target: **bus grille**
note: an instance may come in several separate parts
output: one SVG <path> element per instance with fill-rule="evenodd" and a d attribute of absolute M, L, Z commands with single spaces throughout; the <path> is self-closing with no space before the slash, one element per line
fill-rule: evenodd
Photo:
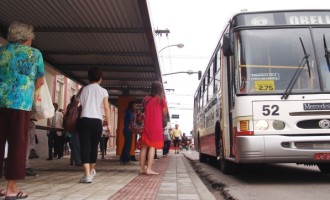
<path fill-rule="evenodd" d="M 301 121 L 297 123 L 297 127 L 304 129 L 322 129 L 320 125 L 320 121 L 323 119 L 316 119 L 312 120 L 307 120 Z M 330 121 L 330 119 L 325 119 L 328 120 Z"/>
<path fill-rule="evenodd" d="M 328 142 L 295 142 L 294 145 L 296 148 L 301 149 L 318 150 L 326 150 L 324 149 L 330 150 L 330 141 L 326 141 Z"/>
<path fill-rule="evenodd" d="M 325 115 L 330 115 L 330 111 L 315 111 L 311 112 L 292 112 L 288 114 L 291 116 L 310 116 Z"/>

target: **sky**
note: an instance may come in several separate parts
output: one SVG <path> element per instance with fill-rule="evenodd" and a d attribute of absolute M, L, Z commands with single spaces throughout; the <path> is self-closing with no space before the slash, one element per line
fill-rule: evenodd
<path fill-rule="evenodd" d="M 226 1 L 222 0 L 149 0 L 149 9 L 151 20 L 154 30 L 163 30 L 167 29 L 170 31 L 169 35 L 156 36 L 155 40 L 158 51 L 167 46 L 181 43 L 184 44 L 184 48 L 170 47 L 166 48 L 159 53 L 159 61 L 162 73 L 183 72 L 189 70 L 196 72 L 199 70 L 204 71 L 214 50 L 222 32 L 231 16 L 243 10 L 251 11 L 268 10 L 309 9 L 330 9 L 330 3 L 324 0 L 302 0 L 298 1 L 280 0 L 275 1 L 255 0 L 230 0 Z M 199 82 L 196 74 L 191 75 L 185 74 L 174 74 L 176 75 L 163 76 L 164 86 L 165 89 L 171 89 L 171 91 L 166 93 L 170 115 L 175 114 L 179 114 L 181 118 L 172 120 L 172 124 L 178 123 L 183 132 L 189 133 L 193 127 L 193 97 L 198 86 Z"/>

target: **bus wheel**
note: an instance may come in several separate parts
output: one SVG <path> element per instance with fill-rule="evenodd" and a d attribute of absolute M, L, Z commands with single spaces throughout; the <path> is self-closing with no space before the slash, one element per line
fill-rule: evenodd
<path fill-rule="evenodd" d="M 199 160 L 201 163 L 205 163 L 207 160 L 207 156 L 205 154 L 201 153 L 201 151 L 200 138 L 198 134 L 198 148 L 199 156 Z"/>
<path fill-rule="evenodd" d="M 233 163 L 225 159 L 222 140 L 220 138 L 218 146 L 219 153 L 218 151 L 218 164 L 220 168 L 221 171 L 225 174 L 229 175 L 234 173 L 235 165 L 235 163 Z"/>
<path fill-rule="evenodd" d="M 322 173 L 330 173 L 330 163 L 323 163 L 321 164 L 317 164 L 317 165 L 319 169 Z"/>
<path fill-rule="evenodd" d="M 199 160 L 201 163 L 205 163 L 207 160 L 207 156 L 204 154 L 200 152 L 199 153 Z"/>

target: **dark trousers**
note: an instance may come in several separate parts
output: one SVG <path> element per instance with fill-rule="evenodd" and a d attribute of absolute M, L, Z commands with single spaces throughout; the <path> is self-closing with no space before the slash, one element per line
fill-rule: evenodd
<path fill-rule="evenodd" d="M 108 139 L 109 141 L 109 137 L 102 136 L 100 142 L 100 150 L 101 152 L 106 154 Z"/>
<path fill-rule="evenodd" d="M 93 118 L 80 118 L 78 122 L 78 131 L 80 142 L 80 146 L 81 158 L 82 164 L 89 163 L 96 163 L 98 151 L 98 145 L 101 138 L 102 130 L 102 120 Z"/>
<path fill-rule="evenodd" d="M 3 166 L 4 166 L 4 173 L 7 180 L 13 180 L 24 179 L 25 177 L 26 157 L 27 145 L 28 129 L 30 121 L 31 113 L 30 111 L 16 110 L 17 109 L 0 108 L 0 170 L 0 178 L 3 174 Z M 6 163 L 3 165 L 6 140 L 8 143 L 8 152 L 7 156 Z"/>
<path fill-rule="evenodd" d="M 55 146 L 55 141 L 56 131 L 51 131 L 53 130 L 49 131 L 48 136 L 47 134 L 48 138 L 48 157 L 50 158 L 54 157 L 52 156 L 58 153 L 57 146 L 56 144 Z M 54 148 L 54 153 L 53 151 Z"/>
<path fill-rule="evenodd" d="M 120 161 L 126 163 L 124 162 L 128 162 L 131 161 L 130 150 L 131 152 L 132 138 L 132 131 L 130 130 L 125 130 L 124 133 L 124 137 L 125 139 L 124 144 L 120 158 Z"/>
<path fill-rule="evenodd" d="M 80 146 L 79 134 L 77 133 L 72 133 L 71 135 L 71 139 L 72 147 L 69 148 L 71 148 L 71 152 L 70 164 L 74 164 L 71 162 L 72 160 L 75 164 L 76 165 L 81 165 L 82 163 L 81 159 Z"/>
<path fill-rule="evenodd" d="M 58 157 L 59 158 L 63 157 L 64 148 L 65 138 L 63 135 L 59 136 L 56 133 L 55 137 L 54 148 L 55 149 L 57 150 L 54 150 L 54 155 Z"/>
<path fill-rule="evenodd" d="M 168 141 L 164 141 L 163 154 L 163 155 L 167 155 L 169 152 L 170 147 L 171 143 L 171 142 L 169 139 Z"/>

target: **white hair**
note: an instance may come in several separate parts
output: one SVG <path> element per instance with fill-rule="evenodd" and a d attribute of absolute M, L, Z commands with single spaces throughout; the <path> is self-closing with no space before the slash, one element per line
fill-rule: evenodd
<path fill-rule="evenodd" d="M 30 39 L 34 39 L 35 35 L 33 31 L 33 26 L 19 22 L 13 22 L 9 27 L 8 31 L 7 40 L 10 42 L 16 42 L 23 43 L 28 40 Z"/>

